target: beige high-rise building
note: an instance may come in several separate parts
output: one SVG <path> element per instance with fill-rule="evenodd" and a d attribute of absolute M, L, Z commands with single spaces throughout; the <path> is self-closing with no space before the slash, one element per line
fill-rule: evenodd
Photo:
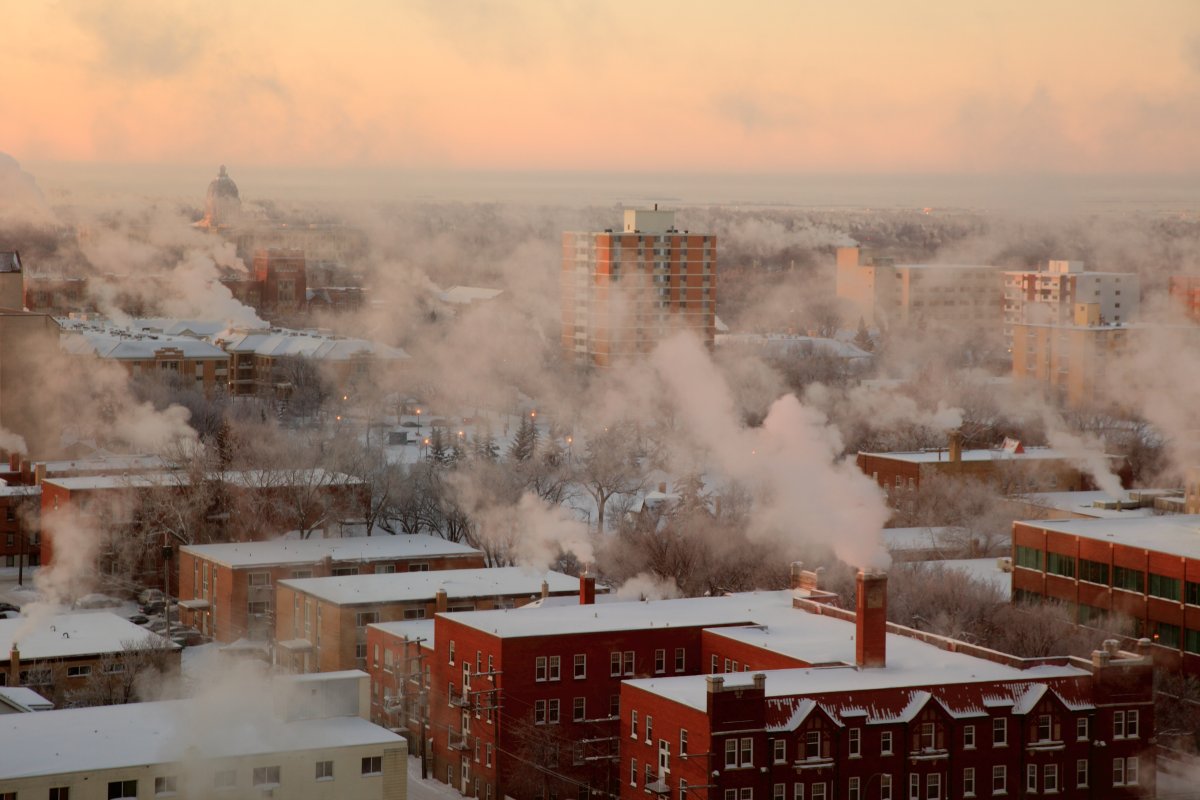
<path fill-rule="evenodd" d="M 1059 324 L 1067 324 L 1073 320 L 1076 303 L 1096 304 L 1101 324 L 1118 324 L 1131 321 L 1138 312 L 1140 300 L 1140 277 L 1135 273 L 1087 272 L 1082 261 L 1050 260 L 1045 270 L 1005 272 L 1004 311 L 1006 343 L 1011 349 L 1013 326 L 1021 322 Z"/>
<path fill-rule="evenodd" d="M 649 353 L 663 338 L 680 329 L 692 330 L 711 348 L 715 337 L 717 237 L 677 230 L 673 211 L 655 209 L 626 209 L 622 232 L 564 232 L 561 280 L 563 356 L 580 365 L 609 366 L 621 360 Z"/>
<path fill-rule="evenodd" d="M 837 249 L 837 297 L 850 302 L 868 326 L 937 329 L 999 331 L 1003 320 L 1003 270 L 989 265 L 924 264 L 896 264 L 893 259 L 874 255 L 857 247 L 843 247 Z"/>

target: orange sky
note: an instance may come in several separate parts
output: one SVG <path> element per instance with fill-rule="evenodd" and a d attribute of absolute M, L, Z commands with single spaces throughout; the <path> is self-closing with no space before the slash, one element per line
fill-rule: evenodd
<path fill-rule="evenodd" d="M 1001 3 L 952 0 L 756 0 L 752 2 L 561 0 L 292 0 L 173 2 L 169 0 L 35 0 L 5 4 L 0 86 L 0 150 L 22 160 L 334 166 L 374 164 L 425 168 L 667 171 L 976 172 L 1182 172 L 1200 169 L 1200 0 L 1007 0 Z"/>

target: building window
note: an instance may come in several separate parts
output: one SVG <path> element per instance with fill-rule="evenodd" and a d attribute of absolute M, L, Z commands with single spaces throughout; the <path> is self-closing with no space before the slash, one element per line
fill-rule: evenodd
<path fill-rule="evenodd" d="M 685 671 L 686 657 L 686 650 L 682 647 L 675 648 L 675 654 L 674 658 L 675 662 L 675 672 L 679 673 Z"/>
<path fill-rule="evenodd" d="M 681 756 L 686 756 L 688 753 L 688 735 L 687 730 L 680 728 L 679 747 L 679 752 Z"/>
<path fill-rule="evenodd" d="M 1089 722 L 1087 717 L 1083 716 L 1077 718 L 1077 725 L 1076 738 L 1080 741 L 1087 740 L 1089 737 Z"/>
<path fill-rule="evenodd" d="M 880 800 L 892 800 L 892 776 L 889 774 L 882 774 L 880 780 Z"/>
<path fill-rule="evenodd" d="M 882 731 L 880 737 L 881 745 L 880 750 L 882 756 L 892 755 L 893 751 L 893 735 L 891 731 Z"/>
<path fill-rule="evenodd" d="M 747 767 L 753 766 L 753 738 L 749 737 L 743 737 L 740 741 L 740 766 Z"/>
<path fill-rule="evenodd" d="M 1006 793 L 1006 768 L 1003 764 L 992 767 L 992 794 L 1001 794 Z"/>
<path fill-rule="evenodd" d="M 124 781 L 112 781 L 108 783 L 108 787 L 107 796 L 109 800 L 136 800 L 137 796 L 137 780 L 126 780 Z"/>
<path fill-rule="evenodd" d="M 1043 790 L 1047 793 L 1058 793 L 1058 772 L 1056 764 L 1046 764 L 1043 770 Z"/>
<path fill-rule="evenodd" d="M 237 775 L 236 770 L 219 770 L 214 775 L 214 789 L 221 790 L 235 788 L 237 781 Z"/>
<path fill-rule="evenodd" d="M 339 577 L 358 575 L 359 572 L 357 567 L 338 567 L 332 569 L 332 576 Z"/>
<path fill-rule="evenodd" d="M 774 763 L 786 763 L 786 749 L 787 743 L 785 739 L 774 739 L 772 743 L 773 753 L 773 759 Z"/>
<path fill-rule="evenodd" d="M 549 659 L 549 681 L 556 681 L 560 680 L 561 674 L 561 656 L 551 656 Z"/>
<path fill-rule="evenodd" d="M 665 740 L 659 740 L 658 746 L 659 760 L 658 764 L 660 776 L 670 773 L 670 756 L 669 741 Z"/>
<path fill-rule="evenodd" d="M 455 644 L 454 640 L 449 640 L 448 651 L 448 658 L 449 664 L 454 665 L 455 663 Z"/>
<path fill-rule="evenodd" d="M 1032 569 L 1040 571 L 1043 569 L 1043 558 L 1044 554 L 1042 550 L 1021 545 L 1015 547 L 1016 566 Z"/>
<path fill-rule="evenodd" d="M 1092 561 L 1084 559 L 1080 559 L 1079 564 L 1079 580 L 1104 585 L 1110 585 L 1110 574 L 1109 565 L 1104 563 Z"/>
<path fill-rule="evenodd" d="M 69 787 L 52 787 L 49 791 L 49 800 L 69 800 Z M 16 800 L 16 795 L 14 794 L 8 796 L 8 800 Z M 0 795 L 0 798 L 5 798 L 5 795 Z"/>
<path fill-rule="evenodd" d="M 544 682 L 547 680 L 548 664 L 548 659 L 544 656 L 540 656 L 535 658 L 535 681 L 540 682 Z"/>
<path fill-rule="evenodd" d="M 631 739 L 638 739 L 638 712 L 635 710 L 631 710 Z"/>
<path fill-rule="evenodd" d="M 645 740 L 647 744 L 653 741 L 653 717 L 650 715 L 646 715 L 645 722 Z"/>
<path fill-rule="evenodd" d="M 739 789 L 739 800 L 753 800 L 753 787 L 743 787 Z"/>
<path fill-rule="evenodd" d="M 908 800 L 920 800 L 921 775 L 914 773 L 910 773 L 909 782 Z"/>
<path fill-rule="evenodd" d="M 547 718 L 548 724 L 558 724 L 560 721 L 560 700 L 556 698 L 548 700 L 548 709 Z"/>
<path fill-rule="evenodd" d="M 327 781 L 333 779 L 333 761 L 319 761 L 315 763 L 315 779 L 319 781 Z"/>
<path fill-rule="evenodd" d="M 975 768 L 968 767 L 963 770 L 963 797 L 975 797 Z"/>
<path fill-rule="evenodd" d="M 177 781 L 175 776 L 160 776 L 155 778 L 155 796 L 175 796 L 177 789 Z"/>
<path fill-rule="evenodd" d="M 930 722 L 922 723 L 920 734 L 920 746 L 922 750 L 928 751 L 936 749 L 936 727 L 934 723 Z"/>
<path fill-rule="evenodd" d="M 636 787 L 637 783 L 638 770 L 637 769 L 637 761 L 634 757 L 630 762 L 629 782 L 631 786 Z"/>
<path fill-rule="evenodd" d="M 361 774 L 364 776 L 373 776 L 382 774 L 382 756 L 371 756 L 361 758 Z"/>
<path fill-rule="evenodd" d="M 67 673 L 68 677 L 85 677 L 90 675 L 92 671 L 91 665 L 78 665 L 76 666 L 68 666 Z"/>
<path fill-rule="evenodd" d="M 1089 763 L 1087 759 L 1078 759 L 1076 763 L 1076 782 L 1077 788 L 1087 788 L 1089 780 Z"/>
<path fill-rule="evenodd" d="M 861 728 L 850 728 L 848 739 L 849 757 L 861 757 Z"/>
<path fill-rule="evenodd" d="M 1037 793 L 1038 773 L 1038 766 L 1035 764 L 1028 764 L 1026 770 L 1026 791 L 1029 793 Z"/>
<path fill-rule="evenodd" d="M 396 566 L 393 564 L 385 564 L 381 565 L 375 565 L 374 570 L 375 574 L 392 574 L 396 573 Z"/>
<path fill-rule="evenodd" d="M 1047 742 L 1052 740 L 1052 717 L 1048 714 L 1043 714 L 1038 716 L 1037 731 L 1037 741 L 1042 742 Z"/>
<path fill-rule="evenodd" d="M 614 651 L 610 653 L 610 676 L 615 677 L 621 675 L 622 657 L 620 651 Z"/>
<path fill-rule="evenodd" d="M 267 785 L 276 785 L 280 784 L 281 767 L 277 766 L 254 767 L 252 775 L 252 785 L 256 787 Z"/>
<path fill-rule="evenodd" d="M 1180 626 L 1162 622 L 1155 622 L 1153 625 L 1153 632 L 1152 637 L 1154 642 L 1161 646 L 1177 649 L 1180 647 L 1182 632 Z"/>
<path fill-rule="evenodd" d="M 1114 588 L 1122 589 L 1140 593 L 1144 593 L 1145 587 L 1144 572 L 1137 570 L 1117 566 L 1113 570 L 1113 584 Z"/>
<path fill-rule="evenodd" d="M 926 778 L 926 800 L 941 800 L 941 773 L 929 773 Z"/>
<path fill-rule="evenodd" d="M 585 679 L 587 670 L 586 667 L 586 654 L 576 654 L 573 658 L 573 675 L 575 679 Z"/>
<path fill-rule="evenodd" d="M 623 674 L 626 676 L 632 676 L 634 673 L 634 651 L 624 651 L 623 656 Z"/>
<path fill-rule="evenodd" d="M 666 653 L 665 649 L 655 649 L 655 664 L 654 668 L 655 674 L 663 674 L 666 670 Z"/>
<path fill-rule="evenodd" d="M 545 699 L 540 699 L 535 701 L 535 707 L 534 720 L 536 725 L 544 725 L 546 721 L 547 708 Z"/>
<path fill-rule="evenodd" d="M 975 727 L 973 724 L 964 726 L 963 733 L 963 745 L 964 749 L 975 749 Z"/>
<path fill-rule="evenodd" d="M 719 657 L 715 654 L 711 656 L 710 671 L 711 674 L 715 674 L 718 672 L 719 664 Z"/>
<path fill-rule="evenodd" d="M 248 574 L 248 585 L 252 587 L 262 587 L 270 585 L 270 578 L 271 576 L 269 572 L 254 572 Z"/>
<path fill-rule="evenodd" d="M 810 730 L 805 733 L 804 754 L 804 759 L 819 759 L 821 756 L 821 736 L 820 731 Z"/>
<path fill-rule="evenodd" d="M 782 783 L 774 783 L 772 791 L 772 800 L 786 800 L 786 784 Z"/>
<path fill-rule="evenodd" d="M 1075 578 L 1076 568 L 1076 561 L 1074 557 L 1052 552 L 1047 554 L 1047 560 L 1046 573 L 1058 575 L 1071 578 Z"/>
<path fill-rule="evenodd" d="M 1006 746 L 1007 742 L 1007 719 L 1003 718 L 993 719 L 993 746 Z"/>
<path fill-rule="evenodd" d="M 573 721 L 582 721 L 586 719 L 586 701 L 584 697 L 576 697 L 573 701 Z"/>
<path fill-rule="evenodd" d="M 1149 576 L 1147 594 L 1153 596 L 1178 602 L 1182 597 L 1182 591 L 1181 580 L 1177 578 L 1172 578 L 1151 572 Z"/>
<path fill-rule="evenodd" d="M 850 777 L 848 783 L 848 800 L 862 800 L 861 795 L 861 782 L 859 777 Z"/>
<path fill-rule="evenodd" d="M 725 768 L 736 768 L 738 765 L 738 743 L 736 738 L 730 738 L 725 740 Z"/>
<path fill-rule="evenodd" d="M 619 694 L 610 695 L 610 704 L 609 717 L 613 719 L 618 719 L 620 714 L 620 701 Z"/>

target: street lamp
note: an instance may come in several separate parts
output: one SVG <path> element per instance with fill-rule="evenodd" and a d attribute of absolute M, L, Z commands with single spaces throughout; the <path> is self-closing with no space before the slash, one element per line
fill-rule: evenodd
<path fill-rule="evenodd" d="M 420 421 L 421 409 L 416 407 L 415 412 L 417 419 L 417 432 L 419 438 L 420 432 L 421 425 Z"/>
<path fill-rule="evenodd" d="M 566 438 L 566 443 L 568 447 L 568 464 L 572 463 L 573 449 L 573 437 L 569 435 Z"/>

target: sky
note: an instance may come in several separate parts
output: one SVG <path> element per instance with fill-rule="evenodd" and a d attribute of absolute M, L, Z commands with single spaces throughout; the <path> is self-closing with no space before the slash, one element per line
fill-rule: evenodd
<path fill-rule="evenodd" d="M 1009 0 L 997 4 L 943 0 L 756 0 L 752 3 L 664 0 L 630 3 L 595 0 L 253 0 L 29 0 L 5 4 L 0 150 L 21 161 L 97 163 L 419 168 L 457 170 L 683 171 L 687 172 L 1176 174 L 1200 170 L 1200 3 L 1195 0 Z"/>

